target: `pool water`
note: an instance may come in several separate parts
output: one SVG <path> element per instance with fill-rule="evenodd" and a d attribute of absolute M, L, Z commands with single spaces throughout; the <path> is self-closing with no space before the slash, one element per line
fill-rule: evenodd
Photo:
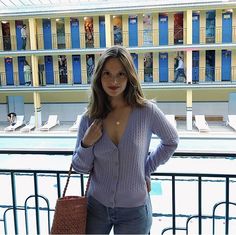
<path fill-rule="evenodd" d="M 162 186 L 160 181 L 159 180 L 155 180 L 153 179 L 151 183 L 151 190 L 150 195 L 152 196 L 156 196 L 160 195 L 158 196 L 162 195 Z"/>
<path fill-rule="evenodd" d="M 5 138 L 0 138 L 0 149 L 12 149 L 10 150 L 19 149 L 30 149 L 34 150 L 47 149 L 53 149 L 57 148 L 62 150 L 64 149 L 69 150 L 73 150 L 75 147 L 76 141 L 76 137 L 30 137 L 32 138 L 26 137 L 7 137 Z"/>
<path fill-rule="evenodd" d="M 68 136 L 58 136 L 54 137 L 52 136 L 48 137 L 42 136 L 22 136 L 14 137 L 4 136 L 0 138 L 0 149 L 8 149 L 15 150 L 19 149 L 38 150 L 44 149 L 51 150 L 69 150 L 73 151 L 75 147 L 76 141 L 76 137 Z M 184 138 L 180 138 L 179 144 L 176 152 L 185 152 L 208 153 L 230 153 L 236 154 L 236 135 L 235 138 L 190 138 L 192 137 Z M 150 145 L 150 150 L 155 149 L 159 145 L 160 141 L 158 138 L 152 138 Z"/>

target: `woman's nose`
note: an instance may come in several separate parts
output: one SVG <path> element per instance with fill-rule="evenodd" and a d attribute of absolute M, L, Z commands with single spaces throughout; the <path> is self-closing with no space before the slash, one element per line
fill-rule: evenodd
<path fill-rule="evenodd" d="M 116 84 L 120 81 L 119 80 L 117 77 L 118 76 L 112 76 L 112 81 L 115 85 Z"/>

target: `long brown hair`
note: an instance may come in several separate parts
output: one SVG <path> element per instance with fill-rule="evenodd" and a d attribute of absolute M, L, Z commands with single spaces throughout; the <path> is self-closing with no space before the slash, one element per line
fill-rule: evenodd
<path fill-rule="evenodd" d="M 87 111 L 86 113 L 90 118 L 95 119 L 105 118 L 112 109 L 110 101 L 108 95 L 104 91 L 102 87 L 101 79 L 101 75 L 105 64 L 108 59 L 112 58 L 116 58 L 120 61 L 124 68 L 126 72 L 128 80 L 126 88 L 124 92 L 124 98 L 128 105 L 133 106 L 131 107 L 137 106 L 141 107 L 145 104 L 145 99 L 138 78 L 137 72 L 136 72 L 132 57 L 128 50 L 121 46 L 116 45 L 109 48 L 103 53 L 99 59 L 93 75 L 92 84 L 92 91 Z"/>

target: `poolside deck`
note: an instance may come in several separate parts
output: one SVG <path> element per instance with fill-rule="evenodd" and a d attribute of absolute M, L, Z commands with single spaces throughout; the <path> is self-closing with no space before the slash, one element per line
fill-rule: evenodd
<path fill-rule="evenodd" d="M 219 121 L 208 121 L 209 126 L 211 131 L 207 132 L 200 132 L 196 129 L 198 128 L 193 127 L 192 131 L 190 131 L 186 130 L 186 122 L 184 121 L 177 121 L 177 127 L 180 137 L 220 137 L 229 137 L 236 138 L 236 133 L 233 129 L 228 126 L 226 126 L 225 122 Z M 19 128 L 15 131 L 9 132 L 5 132 L 4 129 L 8 124 L 7 122 L 0 122 L 0 136 L 13 136 L 17 135 L 17 136 L 21 135 L 26 136 L 24 135 L 51 136 L 49 135 L 58 136 L 76 136 L 78 132 L 74 131 L 69 131 L 69 127 L 71 127 L 73 123 L 74 122 L 61 122 L 60 125 L 54 127 L 48 131 L 43 131 L 37 130 L 37 129 L 30 132 L 26 132 L 22 133 Z"/>

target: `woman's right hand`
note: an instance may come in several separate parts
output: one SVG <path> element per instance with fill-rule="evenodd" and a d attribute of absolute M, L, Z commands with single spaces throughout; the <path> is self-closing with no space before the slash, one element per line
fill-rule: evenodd
<path fill-rule="evenodd" d="M 85 147 L 89 147 L 93 145 L 99 140 L 102 135 L 102 120 L 96 119 L 93 122 L 86 131 L 84 136 L 82 140 L 82 145 Z"/>

